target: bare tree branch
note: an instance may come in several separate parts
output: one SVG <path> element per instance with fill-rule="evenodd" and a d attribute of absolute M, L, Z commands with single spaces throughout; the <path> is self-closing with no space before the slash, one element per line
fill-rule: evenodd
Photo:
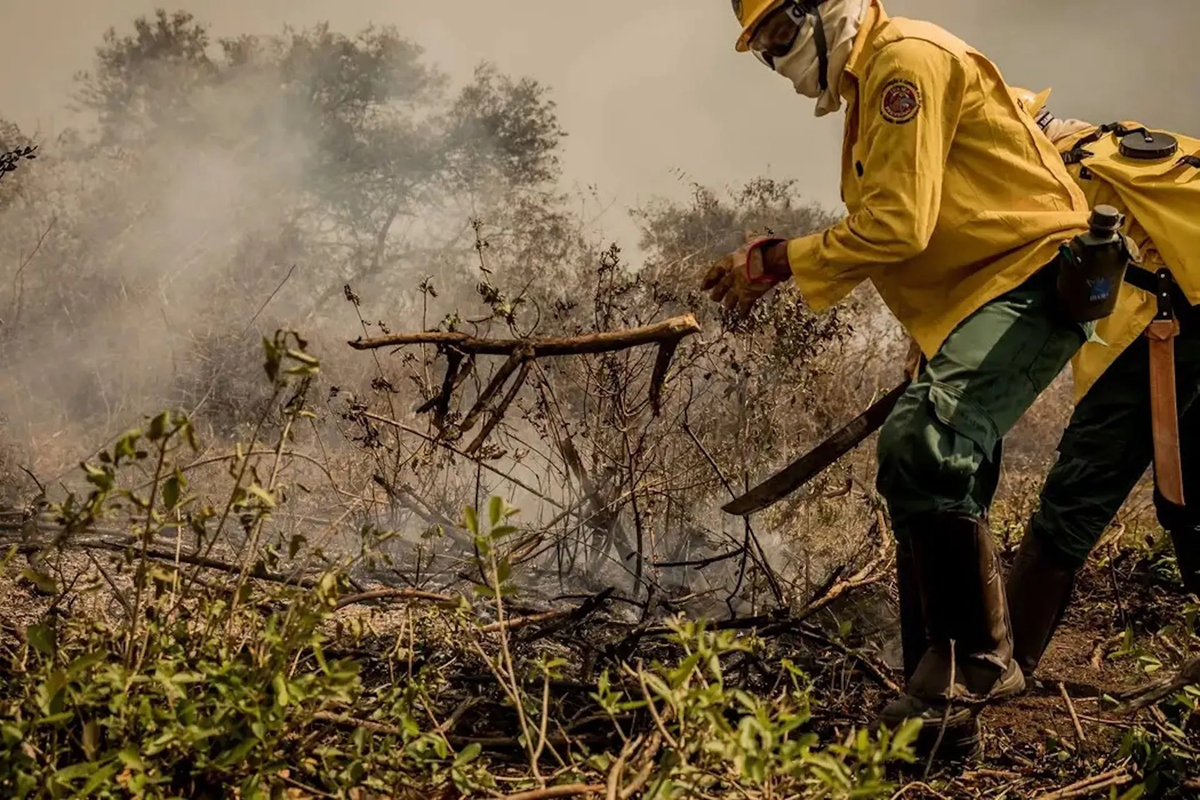
<path fill-rule="evenodd" d="M 440 332 L 436 331 L 400 334 L 350 341 L 349 346 L 357 350 L 366 350 L 418 344 L 450 345 L 464 352 L 493 355 L 508 355 L 525 348 L 531 348 L 533 357 L 591 354 L 618 351 L 650 343 L 675 341 L 700 332 L 700 327 L 692 313 L 650 325 L 623 331 L 604 332 L 573 337 L 554 337 L 522 339 L 494 339 L 478 338 L 462 332 Z"/>

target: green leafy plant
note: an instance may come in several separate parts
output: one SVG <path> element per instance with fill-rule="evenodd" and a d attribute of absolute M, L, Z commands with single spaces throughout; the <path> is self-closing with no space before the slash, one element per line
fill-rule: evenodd
<path fill-rule="evenodd" d="M 913 762 L 912 747 L 921 724 L 915 719 L 893 734 L 883 729 L 873 736 L 865 730 L 851 731 L 843 741 L 824 747 L 815 733 L 804 730 L 811 720 L 811 687 L 803 671 L 786 658 L 777 663 L 782 688 L 762 696 L 727 684 L 723 659 L 734 654 L 754 654 L 755 645 L 732 631 L 708 631 L 702 622 L 673 619 L 671 641 L 682 652 L 679 661 L 621 667 L 626 684 L 638 687 L 635 697 L 616 689 L 609 673 L 602 676 L 594 699 L 611 718 L 636 709 L 646 709 L 666 750 L 646 787 L 647 798 L 678 798 L 732 784 L 749 789 L 771 787 L 786 793 L 805 792 L 804 796 L 872 798 L 890 796 L 895 787 L 885 778 L 888 765 Z"/>

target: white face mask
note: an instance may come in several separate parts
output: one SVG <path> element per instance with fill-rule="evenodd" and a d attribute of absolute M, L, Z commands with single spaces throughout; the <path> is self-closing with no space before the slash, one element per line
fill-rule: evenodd
<path fill-rule="evenodd" d="M 820 66 L 813 28 L 810 23 L 805 25 L 792 50 L 785 56 L 774 61 L 773 67 L 776 72 L 792 82 L 798 94 L 815 99 L 820 96 Z"/>
<path fill-rule="evenodd" d="M 816 111 L 818 117 L 839 109 L 841 104 L 840 89 L 841 79 L 870 0 L 827 0 L 819 8 L 828 50 L 827 87 L 823 92 L 820 87 L 821 71 L 814 24 L 811 19 L 806 19 L 790 51 L 785 56 L 774 59 L 773 70 L 792 82 L 797 93 L 818 100 Z M 760 60 L 767 63 L 760 54 L 756 53 Z"/>

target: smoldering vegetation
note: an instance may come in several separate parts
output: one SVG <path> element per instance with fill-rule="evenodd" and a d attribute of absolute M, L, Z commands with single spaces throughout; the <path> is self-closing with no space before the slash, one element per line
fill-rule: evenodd
<path fill-rule="evenodd" d="M 82 125 L 51 137 L 2 125 L 0 153 L 38 149 L 0 177 L 0 488 L 0 539 L 11 548 L 4 586 L 23 599 L 3 615 L 4 650 L 24 677 L 5 689 L 2 785 L 18 796 L 58 796 L 93 784 L 113 796 L 202 796 L 208 785 L 311 796 L 460 796 L 520 781 L 541 789 L 579 774 L 613 796 L 721 795 L 722 790 L 889 797 L 888 769 L 905 761 L 903 739 L 854 740 L 873 696 L 845 689 L 845 677 L 890 690 L 896 653 L 891 533 L 874 484 L 870 442 L 751 523 L 719 513 L 721 503 L 815 444 L 900 379 L 905 342 L 869 286 L 831 313 L 815 317 L 792 290 L 781 291 L 747 322 L 735 323 L 695 290 L 706 266 L 753 234 L 802 235 L 836 219 L 779 176 L 652 201 L 632 212 L 641 232 L 636 261 L 592 230 L 587 199 L 563 190 L 559 165 L 568 138 L 556 119 L 552 88 L 483 64 L 463 86 L 448 80 L 434 56 L 393 28 L 341 33 L 326 26 L 213 41 L 201 19 L 163 11 L 108 32 L 76 86 Z M 1064 383 L 1043 398 L 1012 439 L 994 526 L 1007 543 L 1015 541 L 1071 400 Z M 528 347 L 547 336 L 586 341 L 694 314 L 697 331 L 604 351 L 542 356 Z M 465 333 L 489 347 L 417 342 L 364 349 L 360 340 L 418 332 Z M 729 718 L 756 719 L 764 738 L 752 744 Z M 671 621 L 677 613 L 716 621 L 720 634 Z M 154 674 L 134 713 L 119 698 Z M 1143 509 L 1133 508 L 1120 524 L 1140 540 Z"/>
<path fill-rule="evenodd" d="M 196 404 L 219 373 L 234 384 L 221 343 L 252 327 L 269 331 L 273 321 L 287 320 L 323 331 L 337 313 L 344 283 L 394 304 L 387 313 L 409 320 L 415 306 L 407 284 L 424 269 L 449 276 L 462 267 L 467 212 L 540 194 L 555 175 L 559 132 L 541 88 L 482 68 L 472 85 L 453 89 L 417 47 L 392 31 L 368 30 L 349 38 L 322 28 L 216 42 L 186 13 L 139 21 L 133 34 L 110 33 L 98 51 L 94 70 L 79 77 L 78 104 L 96 119 L 95 129 L 67 132 L 43 144 L 39 167 L 6 180 L 3 209 L 9 293 L 4 330 L 6 353 L 21 380 L 6 387 L 10 426 L 121 425 L 150 403 Z M 217 393 L 224 418 L 237 417 L 237 391 Z M 21 132 L 8 129 L 5 139 L 22 142 Z"/>
<path fill-rule="evenodd" d="M 91 124 L 41 143 L 37 164 L 7 176 L 2 194 L 5 306 L 2 344 L 7 370 L 2 406 L 12 490 L 37 488 L 15 465 L 25 466 L 44 485 L 73 480 L 77 462 L 156 407 L 185 409 L 214 449 L 247 435 L 267 408 L 258 341 L 278 328 L 300 330 L 322 362 L 316 430 L 339 474 L 358 484 L 349 520 L 419 534 L 429 520 L 396 507 L 387 487 L 411 484 L 425 508 L 447 518 L 493 490 L 522 505 L 529 524 L 562 516 L 586 482 L 604 522 L 567 515 L 566 539 L 598 539 L 628 552 L 644 511 L 658 515 L 652 538 L 665 559 L 643 547 L 645 560 L 677 560 L 745 537 L 711 512 L 727 481 L 741 483 L 808 444 L 887 384 L 896 337 L 869 296 L 851 311 L 814 319 L 793 296 L 782 298 L 755 324 L 753 337 L 734 337 L 693 290 L 705 265 L 753 230 L 804 233 L 832 220 L 829 213 L 804 202 L 791 183 L 762 178 L 724 195 L 697 186 L 690 201 L 657 201 L 637 211 L 646 263 L 629 264 L 617 245 L 589 236 L 580 204 L 557 185 L 563 139 L 548 88 L 481 65 L 468 85 L 454 87 L 419 46 L 389 28 L 342 35 L 326 27 L 212 41 L 202 23 L 185 13 L 162 13 L 106 35 L 91 70 L 78 76 L 77 104 Z M 456 329 L 507 337 L 577 334 L 633 327 L 687 312 L 699 313 L 707 334 L 679 352 L 666 392 L 668 409 L 656 418 L 644 405 L 651 364 L 645 353 L 540 362 L 479 454 L 491 471 L 398 429 L 347 420 L 347 410 L 369 407 L 436 440 L 445 436 L 413 410 L 438 391 L 447 353 L 428 348 L 355 354 L 345 340 L 392 330 Z M 453 403 L 465 414 L 503 360 L 483 357 Z M 573 472 L 555 441 L 572 442 L 581 464 Z M 5 149 L 31 140 L 10 125 L 5 128 Z M 595 561 L 575 581 L 611 579 Z M 829 567 L 808 557 L 810 576 L 819 585 Z M 295 506 L 330 507 L 317 490 Z M 772 535 L 776 558 L 786 536 Z"/>

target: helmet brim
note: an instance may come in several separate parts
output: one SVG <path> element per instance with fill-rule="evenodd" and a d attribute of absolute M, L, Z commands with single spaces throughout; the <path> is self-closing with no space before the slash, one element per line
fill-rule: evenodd
<path fill-rule="evenodd" d="M 767 3 L 750 18 L 745 21 L 743 30 L 735 44 L 735 50 L 738 52 L 749 52 L 749 43 L 759 24 L 767 15 L 783 5 L 784 0 L 774 0 L 774 2 Z"/>

